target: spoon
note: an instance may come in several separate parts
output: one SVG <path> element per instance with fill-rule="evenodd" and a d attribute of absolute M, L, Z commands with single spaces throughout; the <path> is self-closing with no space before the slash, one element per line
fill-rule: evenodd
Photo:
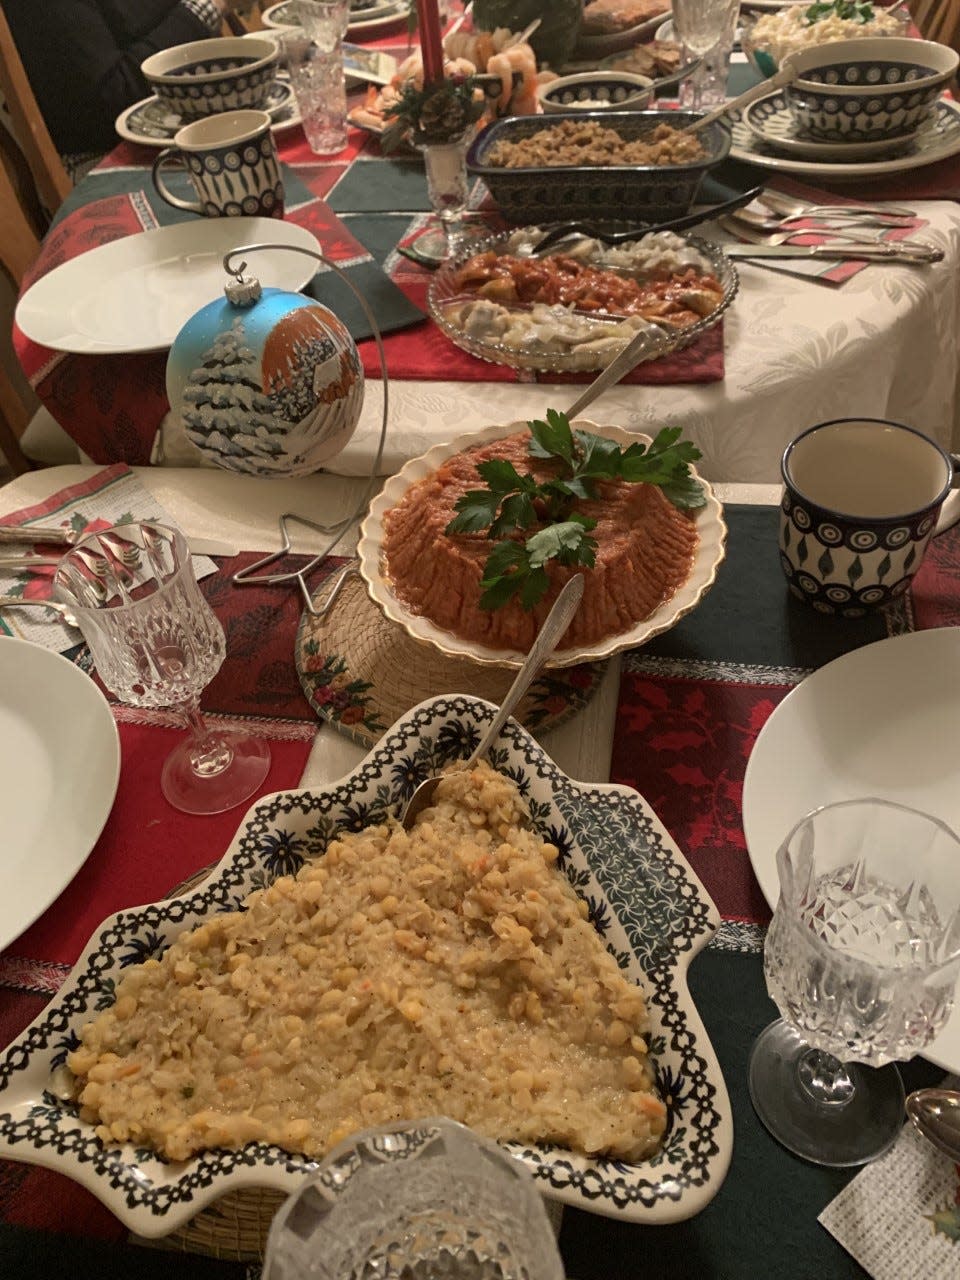
<path fill-rule="evenodd" d="M 960 1161 L 960 1091 L 938 1088 L 925 1088 L 913 1092 L 906 1098 L 906 1111 L 918 1131 L 942 1152 L 955 1161 Z"/>
<path fill-rule="evenodd" d="M 536 638 L 491 724 L 473 753 L 460 767 L 460 771 L 469 771 L 490 749 L 510 715 L 566 631 L 582 599 L 585 580 L 583 574 L 577 574 L 568 581 L 559 593 Z M 413 793 L 402 815 L 401 822 L 404 829 L 409 830 L 421 812 L 431 804 L 442 777 L 435 775 L 422 782 Z"/>

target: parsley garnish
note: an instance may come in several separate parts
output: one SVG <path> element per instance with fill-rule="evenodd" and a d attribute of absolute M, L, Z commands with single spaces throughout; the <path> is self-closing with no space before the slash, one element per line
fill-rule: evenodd
<path fill-rule="evenodd" d="M 854 21 L 865 24 L 873 20 L 874 14 L 873 5 L 867 0 L 824 0 L 808 7 L 804 13 L 805 25 L 811 25 L 821 19 L 831 16 L 835 16 L 840 19 Z"/>
<path fill-rule="evenodd" d="M 493 611 L 517 595 L 524 609 L 531 609 L 547 592 L 550 580 L 544 567 L 547 561 L 594 567 L 597 543 L 589 534 L 597 522 L 575 511 L 576 501 L 596 497 L 596 480 L 612 480 L 656 484 L 676 507 L 693 510 L 706 504 L 701 484 L 690 474 L 689 464 L 702 455 L 690 441 L 680 441 L 680 427 L 663 428 L 649 446 L 638 441 L 623 449 L 607 438 L 572 429 L 565 414 L 548 409 L 545 420 L 530 421 L 529 453 L 536 459 L 557 459 L 563 464 L 559 474 L 541 483 L 502 458 L 480 462 L 476 469 L 487 488 L 467 492 L 456 502 L 456 514 L 446 527 L 447 534 L 488 532 L 488 538 L 499 540 L 489 554 L 483 570 L 481 606 Z M 536 527 L 536 531 L 524 539 L 514 536 Z"/>

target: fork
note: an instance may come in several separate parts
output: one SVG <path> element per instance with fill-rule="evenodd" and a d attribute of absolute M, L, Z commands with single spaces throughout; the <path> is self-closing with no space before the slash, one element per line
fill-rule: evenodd
<path fill-rule="evenodd" d="M 916 212 L 905 207 L 891 204 L 887 205 L 860 204 L 856 205 L 823 205 L 805 202 L 772 190 L 765 190 L 758 198 L 759 202 L 782 216 L 791 217 L 803 217 L 822 214 L 855 218 L 865 216 L 892 220 L 892 225 L 899 225 L 905 220 L 914 219 Z"/>
<path fill-rule="evenodd" d="M 814 235 L 823 236 L 827 241 L 836 240 L 845 242 L 866 243 L 880 242 L 887 229 L 860 229 L 855 231 L 852 227 L 848 230 L 830 229 L 819 227 L 806 228 L 796 227 L 787 227 L 778 231 L 763 231 L 753 224 L 748 224 L 735 217 L 720 219 L 718 225 L 740 239 L 754 244 L 783 245 L 802 235 Z M 909 247 L 919 242 L 901 241 Z"/>
<path fill-rule="evenodd" d="M 918 249 L 928 250 L 934 247 L 923 241 L 909 238 L 889 242 L 883 238 L 889 228 L 857 230 L 853 235 L 853 228 L 843 231 L 835 229 L 827 230 L 820 228 L 789 228 L 778 233 L 764 233 L 731 217 L 720 221 L 719 225 L 744 242 L 760 245 L 783 245 L 802 235 L 822 235 L 826 246 L 835 241 L 840 245 L 849 243 L 889 245 L 907 252 Z"/>

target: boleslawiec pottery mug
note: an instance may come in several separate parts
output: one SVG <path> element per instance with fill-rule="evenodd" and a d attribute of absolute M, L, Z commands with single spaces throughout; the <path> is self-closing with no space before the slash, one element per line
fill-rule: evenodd
<path fill-rule="evenodd" d="M 781 465 L 784 488 L 781 504 L 779 544 L 781 563 L 792 593 L 823 613 L 857 618 L 894 600 L 906 592 L 933 536 L 960 520 L 960 491 L 950 493 L 954 471 L 951 459 L 935 442 L 912 427 L 887 420 L 849 418 L 818 424 L 801 433 L 785 450 Z"/>
<path fill-rule="evenodd" d="M 284 189 L 269 116 L 264 111 L 238 110 L 200 119 L 182 127 L 174 137 L 172 146 L 161 151 L 153 163 L 152 178 L 159 195 L 174 207 L 210 217 L 249 216 L 283 217 Z M 162 165 L 175 157 L 186 170 L 198 197 L 196 201 L 185 200 L 166 189 L 161 173 Z"/>

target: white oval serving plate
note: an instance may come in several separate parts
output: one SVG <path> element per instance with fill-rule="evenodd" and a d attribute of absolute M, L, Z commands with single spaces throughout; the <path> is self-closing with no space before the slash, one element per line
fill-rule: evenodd
<path fill-rule="evenodd" d="M 222 296 L 227 278 L 221 260 L 232 249 L 257 242 L 269 242 L 321 251 L 315 236 L 306 229 L 283 219 L 256 217 L 198 218 L 117 239 L 70 259 L 38 279 L 17 302 L 15 322 L 29 339 L 53 349 L 80 354 L 130 354 L 168 348 L 185 323 L 198 309 Z M 303 255 L 278 249 L 257 253 L 254 271 L 262 285 L 297 292 L 313 277 L 317 264 Z"/>

